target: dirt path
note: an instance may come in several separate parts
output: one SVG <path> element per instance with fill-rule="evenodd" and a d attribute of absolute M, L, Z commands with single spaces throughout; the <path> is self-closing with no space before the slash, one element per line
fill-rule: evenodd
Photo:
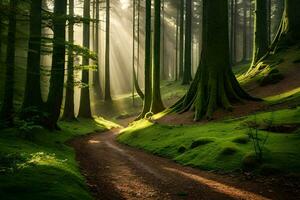
<path fill-rule="evenodd" d="M 220 200 L 225 199 L 294 199 L 297 197 L 288 191 L 284 191 L 278 184 L 276 188 L 266 182 L 253 182 L 239 176 L 219 175 L 190 168 L 181 166 L 169 160 L 154 156 L 138 150 L 119 144 L 115 140 L 115 136 L 119 130 L 113 130 L 103 133 L 95 134 L 72 141 L 72 145 L 76 151 L 76 157 L 80 164 L 82 172 L 86 177 L 91 191 L 96 199 L 112 200 L 124 199 L 137 200 L 148 199 L 189 199 L 193 200 L 212 199 Z"/>

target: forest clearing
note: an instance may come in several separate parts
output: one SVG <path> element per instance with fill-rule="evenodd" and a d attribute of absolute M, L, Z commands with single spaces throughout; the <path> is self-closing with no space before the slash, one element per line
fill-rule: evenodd
<path fill-rule="evenodd" d="M 294 0 L 69 0 L 0 0 L 0 200 L 38 199 L 69 199 L 76 200 L 103 199 L 107 200 L 130 199 L 188 199 L 192 200 L 213 199 L 270 199 L 295 200 L 300 199 L 300 24 L 300 1 Z"/>

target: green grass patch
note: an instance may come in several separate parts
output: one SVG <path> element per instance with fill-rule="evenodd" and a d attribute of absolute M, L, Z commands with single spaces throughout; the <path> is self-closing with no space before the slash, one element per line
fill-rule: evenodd
<path fill-rule="evenodd" d="M 0 197 L 5 200 L 22 199 L 38 200 L 43 199 L 54 199 L 87 200 L 92 198 L 88 191 L 84 179 L 80 173 L 75 158 L 75 154 L 71 147 L 67 146 L 65 143 L 72 138 L 96 131 L 103 131 L 108 127 L 109 123 L 100 119 L 93 121 L 80 119 L 79 122 L 60 122 L 61 131 L 51 132 L 44 130 L 34 130 L 30 139 L 22 137 L 22 132 L 17 129 L 10 129 L 2 130 L 0 136 Z"/>
<path fill-rule="evenodd" d="M 142 149 L 174 160 L 184 165 L 188 165 L 208 170 L 232 171 L 245 168 L 249 168 L 258 170 L 261 166 L 253 157 L 254 148 L 252 143 L 247 134 L 249 129 L 244 124 L 249 121 L 257 120 L 258 123 L 264 123 L 272 118 L 273 125 L 286 124 L 298 124 L 300 121 L 300 107 L 297 108 L 281 110 L 274 112 L 266 112 L 255 115 L 252 115 L 236 119 L 230 119 L 218 122 L 212 122 L 200 125 L 192 125 L 174 126 L 152 123 L 151 121 L 143 120 L 134 123 L 123 131 L 118 137 L 119 141 L 128 145 Z M 274 166 L 281 171 L 288 172 L 300 172 L 300 149 L 299 147 L 300 137 L 299 133 L 276 133 L 259 130 L 259 136 L 263 138 L 269 132 L 269 137 L 264 147 L 263 154 L 263 163 Z"/>

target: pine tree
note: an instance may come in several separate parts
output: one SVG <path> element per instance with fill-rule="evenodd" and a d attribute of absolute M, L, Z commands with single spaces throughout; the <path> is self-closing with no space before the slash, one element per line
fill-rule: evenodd
<path fill-rule="evenodd" d="M 106 36 L 105 54 L 105 93 L 104 97 L 105 101 L 109 102 L 112 101 L 111 93 L 110 80 L 110 0 L 106 0 Z"/>

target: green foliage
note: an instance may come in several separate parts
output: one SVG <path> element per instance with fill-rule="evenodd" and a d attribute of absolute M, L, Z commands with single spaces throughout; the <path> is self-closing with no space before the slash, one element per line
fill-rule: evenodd
<path fill-rule="evenodd" d="M 37 129 L 29 134 L 33 135 L 33 141 L 19 137 L 20 128 L 8 129 L 1 132 L 0 139 L 0 195 L 2 199 L 28 199 L 32 200 L 45 199 L 71 199 L 73 200 L 92 199 L 87 189 L 84 178 L 80 174 L 73 150 L 64 143 L 67 141 L 78 136 L 95 131 L 102 131 L 106 129 L 106 121 L 102 123 L 102 119 L 97 119 L 98 122 L 87 120 L 80 120 L 80 122 L 62 122 L 59 124 L 63 131 L 50 132 L 43 129 Z M 35 128 L 28 124 L 24 124 L 21 129 L 28 131 Z"/>
<path fill-rule="evenodd" d="M 193 141 L 190 147 L 192 149 L 193 149 L 200 146 L 208 144 L 215 141 L 214 140 L 213 138 L 198 138 L 197 140 Z"/>

